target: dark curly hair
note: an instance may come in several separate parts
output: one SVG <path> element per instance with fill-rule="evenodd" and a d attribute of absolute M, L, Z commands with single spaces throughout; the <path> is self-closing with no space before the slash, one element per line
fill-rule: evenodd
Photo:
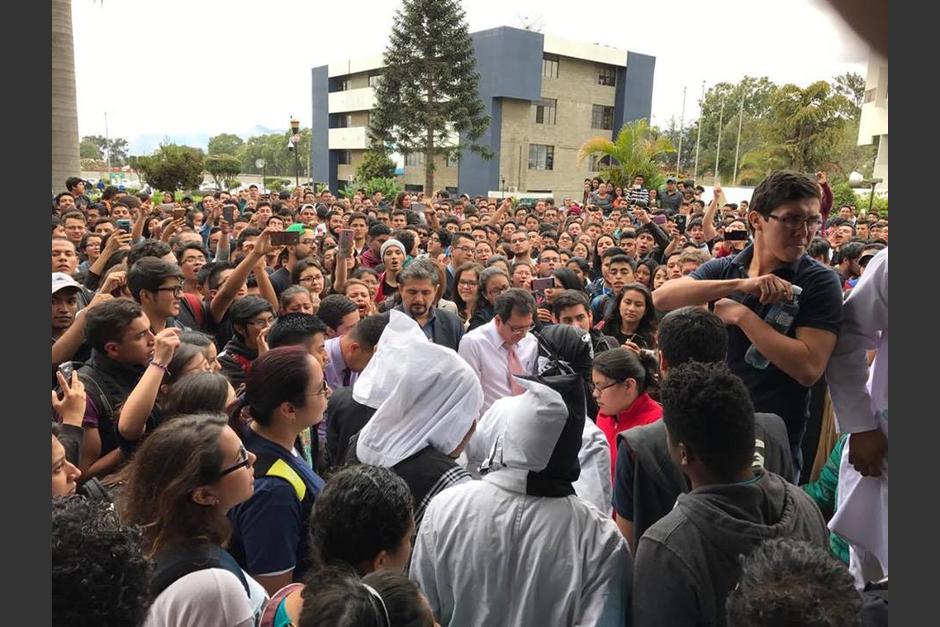
<path fill-rule="evenodd" d="M 742 572 L 738 585 L 729 595 L 726 602 L 727 627 L 785 627 L 793 625 L 804 627 L 854 627 L 859 625 L 862 600 L 854 585 L 854 579 L 843 564 L 826 551 L 803 541 L 785 538 L 766 540 L 746 558 L 742 557 Z"/>
<path fill-rule="evenodd" d="M 660 387 L 660 397 L 663 408 L 663 419 L 672 442 L 684 444 L 691 455 L 698 459 L 721 480 L 732 482 L 738 473 L 752 465 L 754 446 L 754 408 L 748 391 L 741 379 L 732 373 L 724 362 L 708 363 L 690 361 L 670 369 Z"/>
<path fill-rule="evenodd" d="M 52 625 L 88 626 L 136 626 L 142 624 L 151 602 L 149 587 L 151 564 L 142 551 L 140 532 L 134 527 L 125 525 L 111 507 L 111 502 L 77 496 L 52 499 Z"/>
<path fill-rule="evenodd" d="M 391 552 L 399 547 L 406 535 L 413 532 L 413 499 L 407 484 L 391 470 L 373 465 L 356 465 L 339 470 L 328 481 L 315 503 L 310 519 L 312 557 L 314 564 L 323 566 L 340 563 L 354 567 L 361 575 L 367 573 L 371 561 L 383 550 Z"/>
<path fill-rule="evenodd" d="M 671 368 L 694 359 L 701 362 L 715 362 L 724 361 L 727 354 L 728 334 L 723 322 L 716 314 L 695 306 L 687 306 L 672 311 L 665 315 L 659 325 L 659 348 L 666 365 Z"/>

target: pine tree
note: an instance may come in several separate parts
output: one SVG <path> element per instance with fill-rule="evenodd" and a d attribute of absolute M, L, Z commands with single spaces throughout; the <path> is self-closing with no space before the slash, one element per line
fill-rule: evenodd
<path fill-rule="evenodd" d="M 376 101 L 369 132 L 372 142 L 402 154 L 421 153 L 425 155 L 425 193 L 434 193 L 434 155 L 458 156 L 466 148 L 489 158 L 493 155 L 487 147 L 476 143 L 486 130 L 491 122 L 477 91 L 479 81 L 472 42 L 459 0 L 403 0 L 403 7 L 396 12 L 389 45 L 384 54 L 384 71 L 375 91 Z M 452 132 L 460 133 L 461 146 L 446 149 L 443 145 Z"/>

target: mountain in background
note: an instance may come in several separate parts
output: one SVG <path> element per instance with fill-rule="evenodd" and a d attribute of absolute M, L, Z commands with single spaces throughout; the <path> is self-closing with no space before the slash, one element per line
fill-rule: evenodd
<path fill-rule="evenodd" d="M 128 154 L 135 155 L 148 155 L 159 148 L 160 144 L 167 140 L 172 143 L 194 147 L 206 151 L 209 139 L 212 135 L 204 133 L 182 134 L 147 134 L 139 135 L 129 139 L 129 149 Z M 280 131 L 259 125 L 254 126 L 242 132 L 234 133 L 245 140 L 251 137 L 279 132 Z"/>

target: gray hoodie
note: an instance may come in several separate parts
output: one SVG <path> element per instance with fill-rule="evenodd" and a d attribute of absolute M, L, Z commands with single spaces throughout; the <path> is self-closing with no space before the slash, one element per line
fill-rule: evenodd
<path fill-rule="evenodd" d="M 740 574 L 739 556 L 748 554 L 765 539 L 783 537 L 804 540 L 823 548 L 827 548 L 828 534 L 825 521 L 817 506 L 801 489 L 788 483 L 775 474 L 762 470 L 756 472 L 754 482 L 705 486 L 679 496 L 675 507 L 670 513 L 647 530 L 640 540 L 634 565 L 633 608 L 633 626 L 640 627 L 651 625 L 724 625 L 724 608 L 726 597 L 736 584 Z"/>

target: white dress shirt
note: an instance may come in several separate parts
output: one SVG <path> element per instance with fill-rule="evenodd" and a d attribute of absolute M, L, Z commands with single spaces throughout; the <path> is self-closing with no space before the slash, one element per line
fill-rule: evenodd
<path fill-rule="evenodd" d="M 509 352 L 503 345 L 503 341 L 495 328 L 495 319 L 464 335 L 460 343 L 458 353 L 471 367 L 479 378 L 484 394 L 484 403 L 481 411 L 485 413 L 496 400 L 513 394 L 509 380 Z M 526 374 L 534 374 L 537 362 L 538 346 L 537 340 L 531 333 L 527 333 L 516 345 L 516 354 Z"/>

